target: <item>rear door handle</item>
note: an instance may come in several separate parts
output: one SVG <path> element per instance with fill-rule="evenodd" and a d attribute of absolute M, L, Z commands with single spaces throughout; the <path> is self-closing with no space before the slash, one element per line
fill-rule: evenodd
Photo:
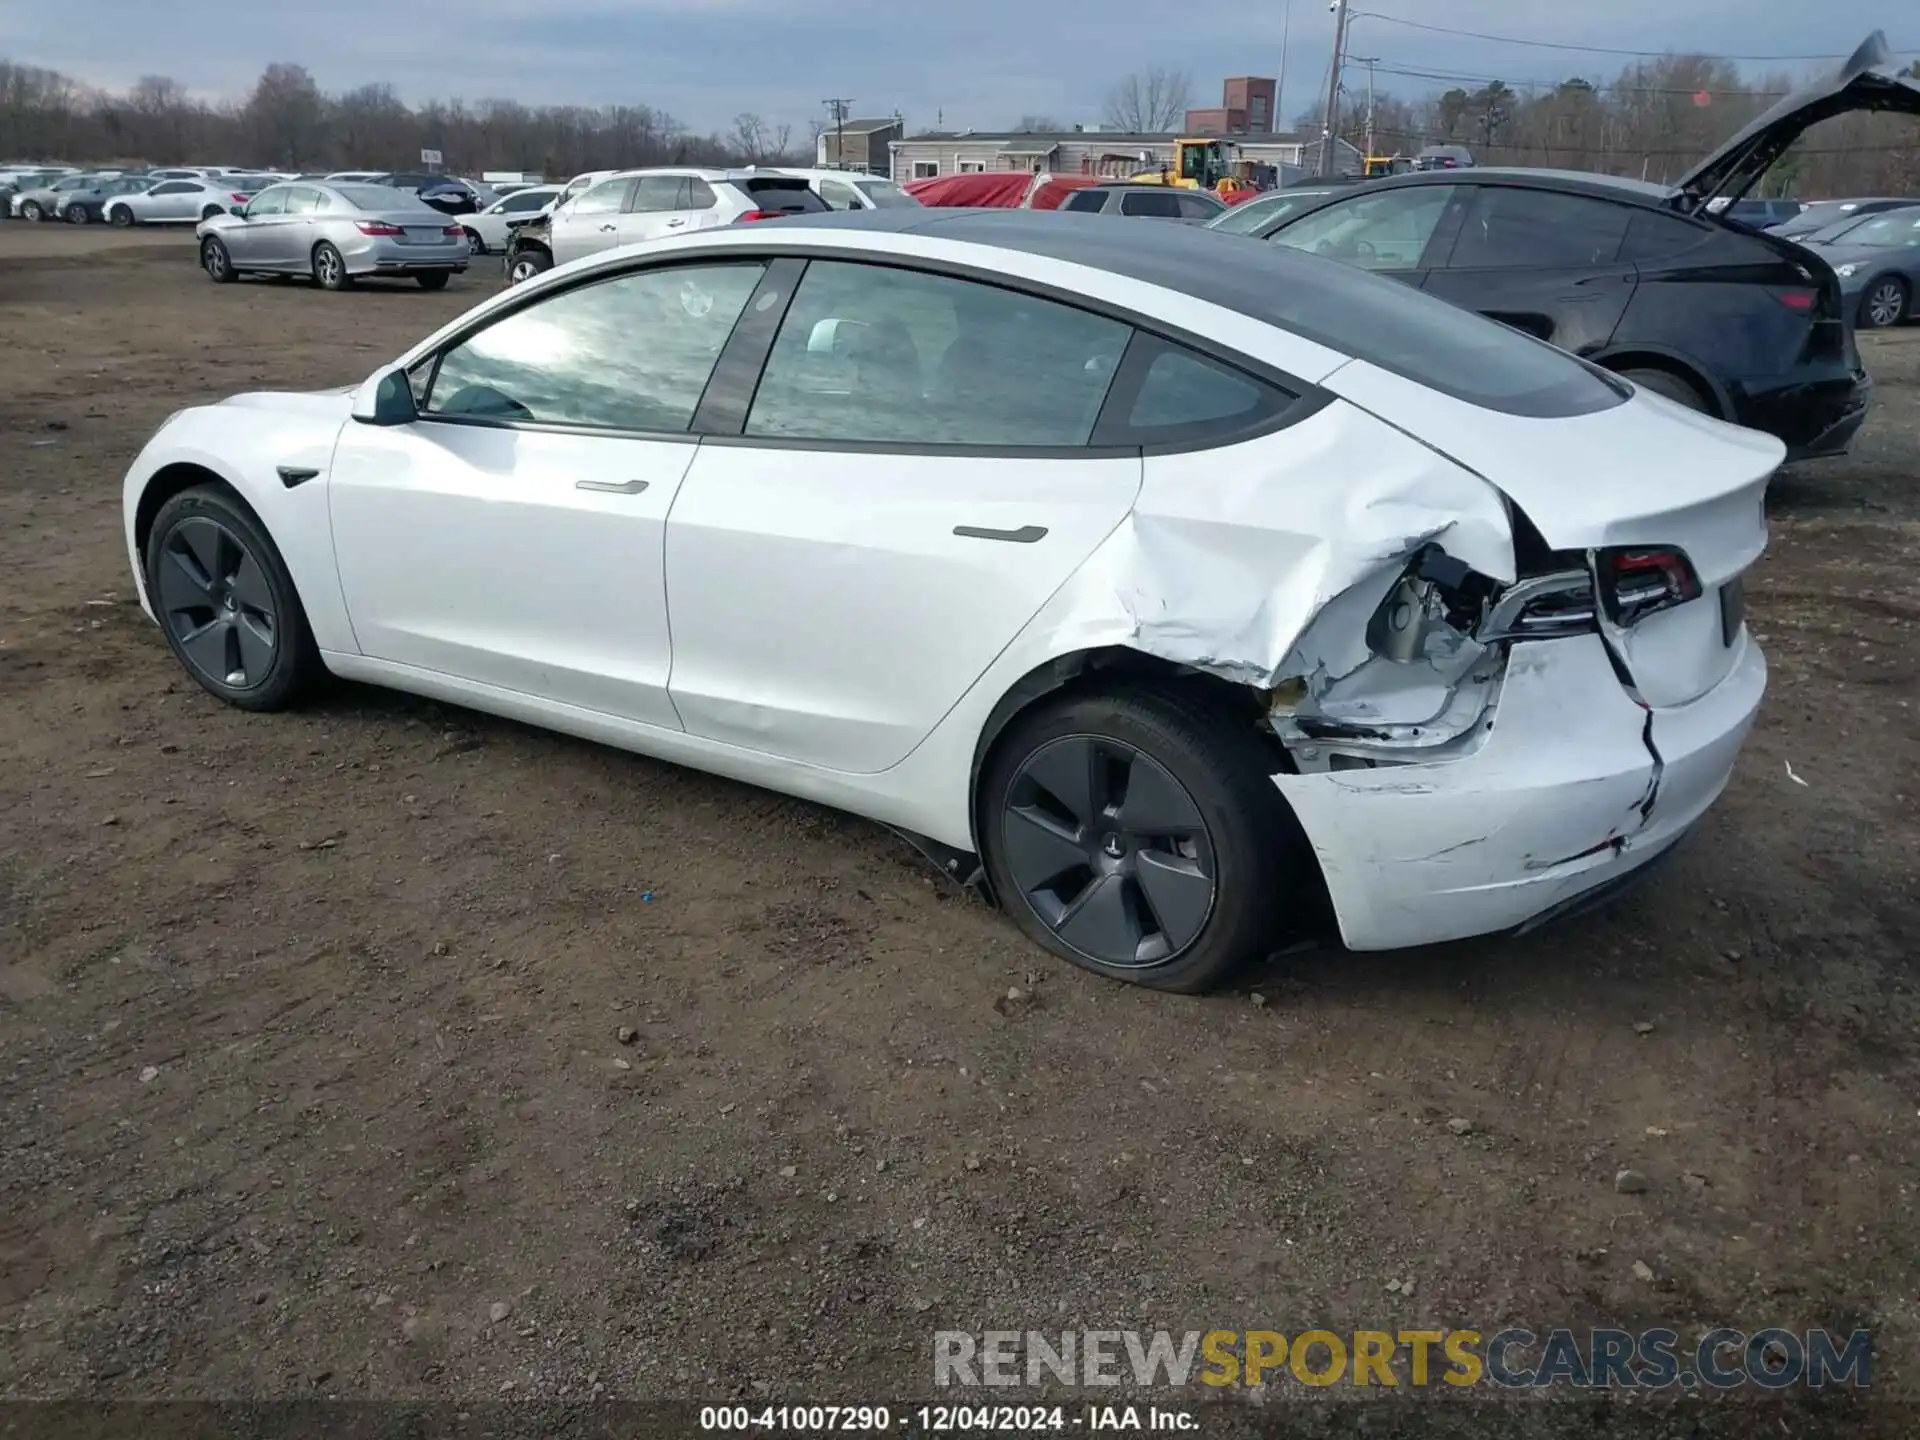
<path fill-rule="evenodd" d="M 671 228 L 684 226 L 687 222 L 683 219 L 676 218 L 667 221 L 667 226 Z"/>
<path fill-rule="evenodd" d="M 633 495 L 643 492 L 648 486 L 648 482 L 641 480 L 631 480 L 619 482 L 588 480 L 576 481 L 576 489 L 600 492 Z"/>
<path fill-rule="evenodd" d="M 616 224 L 611 223 L 600 225 L 599 230 L 604 233 L 614 232 L 617 228 Z"/>
<path fill-rule="evenodd" d="M 1028 525 L 1013 529 L 1002 529 L 960 525 L 954 527 L 953 534 L 960 537 L 1028 544 L 1037 542 L 1048 533 L 1047 528 L 1035 525 Z"/>

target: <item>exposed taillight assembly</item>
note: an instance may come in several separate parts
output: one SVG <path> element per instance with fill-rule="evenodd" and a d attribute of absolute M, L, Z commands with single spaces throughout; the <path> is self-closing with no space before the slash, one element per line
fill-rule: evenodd
<path fill-rule="evenodd" d="M 1696 600 L 1702 595 L 1701 583 L 1688 557 L 1678 547 L 1656 547 L 1616 547 L 1595 552 L 1595 566 L 1602 605 L 1609 619 L 1617 625 L 1628 626 L 1650 614 Z"/>
<path fill-rule="evenodd" d="M 403 227 L 384 222 L 372 221 L 355 222 L 355 228 L 365 236 L 390 238 L 402 236 L 405 232 Z"/>

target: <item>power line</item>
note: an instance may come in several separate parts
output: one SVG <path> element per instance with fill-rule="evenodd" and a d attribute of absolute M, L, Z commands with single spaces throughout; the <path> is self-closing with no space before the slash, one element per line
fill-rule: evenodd
<path fill-rule="evenodd" d="M 1661 59 L 1679 53 L 1672 50 L 1651 51 L 1551 42 L 1473 31 L 1409 20 L 1368 11 L 1355 13 L 1369 20 L 1439 34 L 1528 48 L 1646 59 Z M 1849 58 L 1846 53 L 1829 54 L 1749 55 L 1711 55 L 1700 58 L 1752 63 L 1768 63 L 1844 59 Z M 1900 54 L 1912 53 L 1911 49 L 1899 49 L 1891 53 Z"/>
<path fill-rule="evenodd" d="M 1566 79 L 1509 79 L 1501 77 L 1413 67 L 1409 61 L 1396 63 L 1382 60 L 1378 73 L 1424 80 L 1485 85 L 1495 83 L 1518 89 L 1560 89 L 1570 82 Z M 1670 87 L 1628 86 L 1609 82 L 1587 81 L 1595 95 L 1630 94 L 1692 96 L 1704 93 L 1714 98 L 1776 99 L 1790 92 L 1782 91 L 1702 89 L 1698 87 Z"/>

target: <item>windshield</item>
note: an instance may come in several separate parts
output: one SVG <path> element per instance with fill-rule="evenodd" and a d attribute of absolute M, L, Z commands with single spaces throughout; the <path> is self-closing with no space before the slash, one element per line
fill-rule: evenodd
<path fill-rule="evenodd" d="M 890 181 L 878 180 L 853 181 L 855 188 L 860 190 L 876 208 L 921 208 L 920 202 Z"/>
<path fill-rule="evenodd" d="M 1298 190 L 1248 201 L 1232 207 L 1207 222 L 1207 228 L 1238 234 L 1248 234 L 1308 203 L 1315 202 L 1334 191 L 1329 190 Z"/>
<path fill-rule="evenodd" d="M 1887 212 L 1831 227 L 1820 235 L 1822 242 L 1880 248 L 1905 248 L 1920 245 L 1920 208 Z"/>

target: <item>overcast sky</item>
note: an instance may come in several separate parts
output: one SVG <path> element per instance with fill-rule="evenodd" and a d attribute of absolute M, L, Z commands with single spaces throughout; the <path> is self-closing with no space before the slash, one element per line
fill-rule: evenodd
<path fill-rule="evenodd" d="M 1278 73 L 1287 32 L 1282 118 L 1299 114 L 1323 94 L 1332 27 L 1325 0 L 1290 0 L 1250 4 L 1216 0 L 974 0 L 933 4 L 904 0 L 325 0 L 308 6 L 222 0 L 0 0 L 0 57 L 54 68 L 87 82 L 119 88 L 146 74 L 167 74 L 207 97 L 243 97 L 266 62 L 304 63 L 328 91 L 386 80 L 407 99 L 508 97 L 531 103 L 648 103 L 698 130 L 718 129 L 747 109 L 804 130 L 828 96 L 851 97 L 856 115 L 902 112 L 911 128 L 1004 127 L 1024 113 L 1069 123 L 1099 120 L 1104 94 L 1116 77 L 1161 62 L 1191 73 L 1194 105 L 1216 104 L 1220 76 Z M 1897 49 L 1920 50 L 1920 7 L 1909 0 L 1808 4 L 1803 0 L 1612 0 L 1605 4 L 1545 6 L 1530 0 L 1359 0 L 1351 52 L 1378 57 L 1381 67 L 1523 81 L 1611 75 L 1632 57 L 1508 44 L 1392 24 L 1359 11 L 1495 36 L 1631 51 L 1687 50 L 1738 56 L 1794 56 L 1847 51 L 1877 26 Z M 1444 88 L 1443 82 L 1380 74 L 1380 87 L 1410 96 Z M 1754 63 L 1747 69 L 1806 69 L 1816 62 Z"/>

